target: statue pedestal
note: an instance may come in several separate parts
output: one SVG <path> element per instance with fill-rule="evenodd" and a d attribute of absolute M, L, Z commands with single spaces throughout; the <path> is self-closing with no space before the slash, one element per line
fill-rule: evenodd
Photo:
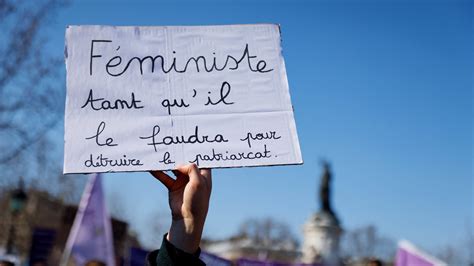
<path fill-rule="evenodd" d="M 302 261 L 309 264 L 314 263 L 322 263 L 325 265 L 340 265 L 339 250 L 339 241 L 342 231 L 338 219 L 333 213 L 326 211 L 320 211 L 312 216 L 303 227 L 304 239 L 302 249 L 303 256 Z"/>

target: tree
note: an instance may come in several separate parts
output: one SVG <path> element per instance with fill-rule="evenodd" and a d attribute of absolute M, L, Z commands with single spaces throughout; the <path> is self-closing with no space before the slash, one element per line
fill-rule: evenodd
<path fill-rule="evenodd" d="M 379 235 L 377 228 L 373 225 L 367 225 L 351 230 L 346 231 L 343 236 L 341 246 L 342 244 L 342 253 L 344 257 L 355 259 L 359 259 L 373 257 L 377 257 L 389 261 L 393 259 L 396 249 L 396 245 L 394 241 L 386 237 Z"/>
<path fill-rule="evenodd" d="M 48 25 L 55 12 L 66 3 L 62 0 L 18 1 L 14 0 L 0 0 L 0 26 L 2 30 L 0 41 L 0 150 L 0 167 L 6 176 L 13 176 L 15 179 L 27 169 L 34 168 L 36 164 L 45 164 L 50 153 L 52 145 L 48 138 L 48 134 L 60 121 L 63 108 L 64 96 L 64 84 L 61 71 L 63 67 L 62 59 L 51 55 L 47 48 Z"/>
<path fill-rule="evenodd" d="M 465 238 L 458 240 L 453 243 L 442 246 L 435 252 L 437 258 L 438 258 L 449 265 L 465 265 L 474 266 L 474 235 L 472 232 L 472 227 L 468 218 L 466 221 L 466 233 L 464 234 Z"/>
<path fill-rule="evenodd" d="M 288 225 L 282 222 L 277 221 L 271 218 L 264 218 L 262 219 L 249 219 L 243 222 L 240 227 L 238 234 L 238 236 L 250 238 L 254 244 L 258 245 L 265 248 L 271 248 L 280 247 L 284 249 L 295 249 L 298 243 L 296 239 L 292 233 Z"/>

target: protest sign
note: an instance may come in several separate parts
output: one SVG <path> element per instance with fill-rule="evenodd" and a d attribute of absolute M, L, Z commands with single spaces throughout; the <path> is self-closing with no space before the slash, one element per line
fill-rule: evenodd
<path fill-rule="evenodd" d="M 66 44 L 67 92 L 65 118 L 65 140 L 64 173 L 79 173 L 160 170 L 172 169 L 181 164 L 193 162 L 200 167 L 232 167 L 295 164 L 302 164 L 302 158 L 294 118 L 281 46 L 279 25 L 259 24 L 252 25 L 136 27 L 90 26 L 69 26 L 66 31 Z"/>

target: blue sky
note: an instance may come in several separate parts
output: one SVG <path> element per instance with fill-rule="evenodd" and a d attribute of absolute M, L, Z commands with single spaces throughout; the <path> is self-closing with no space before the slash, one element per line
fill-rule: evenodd
<path fill-rule="evenodd" d="M 405 238 L 428 249 L 435 249 L 443 245 L 457 243 L 465 238 L 467 224 L 474 225 L 472 153 L 473 131 L 472 83 L 473 67 L 473 2 L 415 1 L 228 1 L 129 1 L 77 1 L 61 12 L 53 26 L 51 47 L 60 57 L 63 52 L 65 26 L 69 24 L 142 25 L 187 25 L 273 23 L 281 24 L 284 54 L 299 137 L 305 163 L 301 166 L 270 167 L 214 170 L 214 184 L 211 206 L 205 231 L 206 236 L 216 238 L 232 235 L 245 218 L 273 217 L 288 223 L 296 234 L 301 237 L 301 227 L 311 214 L 319 208 L 316 198 L 321 169 L 318 161 L 325 157 L 332 163 L 335 176 L 333 203 L 344 227 L 349 229 L 368 224 L 376 224 L 381 233 L 395 239 Z M 152 212 L 162 213 L 167 227 L 168 213 L 166 189 L 146 173 L 106 174 L 105 185 L 108 198 L 122 203 L 133 226 L 139 233 L 146 234 Z"/>

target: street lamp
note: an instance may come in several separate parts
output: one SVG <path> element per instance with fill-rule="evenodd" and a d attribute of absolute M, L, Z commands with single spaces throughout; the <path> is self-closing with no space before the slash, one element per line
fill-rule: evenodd
<path fill-rule="evenodd" d="M 15 225 L 17 216 L 21 212 L 24 207 L 27 200 L 27 195 L 24 191 L 24 183 L 22 177 L 20 177 L 18 188 L 17 188 L 11 192 L 10 203 L 11 218 L 11 222 L 8 236 L 7 240 L 6 253 L 9 254 L 13 254 L 13 247 L 15 236 Z"/>

